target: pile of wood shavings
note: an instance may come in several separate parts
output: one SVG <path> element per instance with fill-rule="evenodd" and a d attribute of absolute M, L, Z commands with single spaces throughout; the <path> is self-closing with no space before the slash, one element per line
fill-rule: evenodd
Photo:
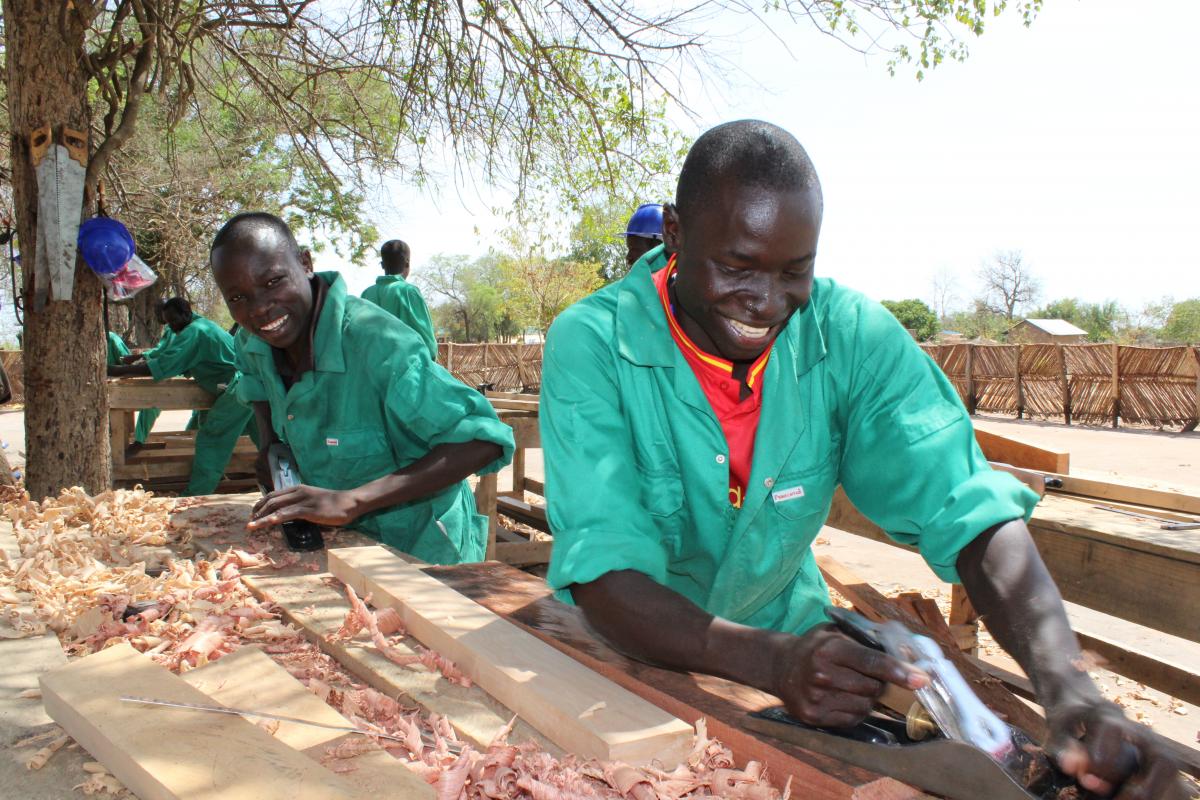
<path fill-rule="evenodd" d="M 433 785 L 441 798 L 557 799 L 562 798 L 686 798 L 715 796 L 767 800 L 781 797 L 755 762 L 736 770 L 729 749 L 707 737 L 702 720 L 688 761 L 672 771 L 550 756 L 531 742 L 509 745 L 505 728 L 482 753 L 460 742 L 447 719 L 408 707 L 352 678 L 340 665 L 248 592 L 240 578 L 240 569 L 272 565 L 266 555 L 232 549 L 197 562 L 173 558 L 167 547 L 186 556 L 192 552 L 190 533 L 170 526 L 169 516 L 179 504 L 138 490 L 106 492 L 93 498 L 77 488 L 40 504 L 11 494 L 2 511 L 13 523 L 21 558 L 0 558 L 0 631 L 7 636 L 29 636 L 53 630 L 75 658 L 124 641 L 176 673 L 197 667 L 248 644 L 257 644 L 306 687 L 362 729 L 400 736 L 402 742 L 364 737 L 329 747 L 321 760 L 334 772 L 354 771 L 354 755 L 383 748 Z M 351 635 L 365 626 L 386 655 L 387 637 L 402 630 L 394 613 L 376 614 L 349 593 L 350 607 L 341 635 Z M 88 794 L 126 797 L 129 792 L 102 766 L 93 762 L 85 765 L 85 778 L 76 788 Z M 452 664 L 431 650 L 412 656 L 392 654 L 442 672 L 448 679 L 467 682 Z M 58 730 L 27 762 L 30 769 L 40 768 L 60 748 L 74 744 Z M 157 578 L 145 573 L 147 562 L 163 567 Z"/>

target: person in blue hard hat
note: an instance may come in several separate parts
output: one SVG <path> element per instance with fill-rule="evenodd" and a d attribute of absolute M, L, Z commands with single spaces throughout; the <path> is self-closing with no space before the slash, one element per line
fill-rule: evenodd
<path fill-rule="evenodd" d="M 186 299 L 175 297 L 163 303 L 163 315 L 174 334 L 168 345 L 146 353 L 142 363 L 108 366 L 109 377 L 148 376 L 158 381 L 181 375 L 192 377 L 203 388 L 216 396 L 211 408 L 199 415 L 193 464 L 186 495 L 211 494 L 216 490 L 241 434 L 246 432 L 256 439 L 257 431 L 251 424 L 253 410 L 238 400 L 236 389 L 242 377 L 235 367 L 235 350 L 233 338 L 218 325 L 194 313 Z"/>
<path fill-rule="evenodd" d="M 661 204 L 648 203 L 640 205 L 630 218 L 624 235 L 627 243 L 627 265 L 631 267 L 646 254 L 663 243 L 663 208 Z M 665 255 L 662 260 L 665 265 Z"/>

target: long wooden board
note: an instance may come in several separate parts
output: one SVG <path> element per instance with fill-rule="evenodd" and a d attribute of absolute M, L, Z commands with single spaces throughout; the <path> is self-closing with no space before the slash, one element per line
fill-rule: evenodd
<path fill-rule="evenodd" d="M 732 749 L 738 765 L 754 759 L 765 765 L 775 784 L 781 787 L 791 778 L 794 795 L 809 800 L 912 800 L 926 796 L 903 783 L 743 728 L 746 713 L 779 704 L 778 699 L 761 691 L 718 678 L 662 669 L 626 658 L 592 636 L 578 609 L 555 599 L 544 581 L 507 565 L 492 562 L 488 563 L 425 568 L 426 573 L 467 596 L 565 654 L 679 718 L 689 720 L 706 718 L 708 732 Z"/>
<path fill-rule="evenodd" d="M 107 385 L 110 409 L 124 409 L 133 410 L 155 407 L 165 410 L 190 410 L 211 408 L 215 398 L 192 379 L 171 379 L 157 382 L 150 378 L 123 378 L 109 381 Z"/>
<path fill-rule="evenodd" d="M 1200 515 L 1200 495 L 1167 489 L 1153 488 L 1062 474 L 1050 476 L 1061 480 L 1061 487 L 1051 488 L 1053 492 L 1079 496 L 1101 501 L 1106 500 L 1154 508 L 1159 508 L 1194 515 Z"/>
<path fill-rule="evenodd" d="M 1200 641 L 1200 624 L 1193 609 L 1200 608 L 1200 538 L 1195 531 L 1163 531 L 1154 523 L 1094 509 L 1090 501 L 1047 493 L 1036 509 L 1028 527 L 1039 551 L 1065 600 L 1123 619 L 1193 641 Z M 840 488 L 835 494 L 827 525 L 895 546 L 896 542 L 856 510 Z M 1140 675 L 1127 675 L 1146 682 Z"/>
<path fill-rule="evenodd" d="M 374 605 L 396 607 L 411 634 L 422 643 L 454 661 L 471 679 L 568 752 L 587 757 L 638 764 L 657 761 L 672 769 L 688 752 L 693 736 L 692 727 L 554 650 L 474 602 L 379 547 L 334 549 L 328 552 L 329 571 L 361 593 L 371 593 Z"/>
<path fill-rule="evenodd" d="M 188 671 L 180 677 L 221 705 L 283 715 L 336 726 L 351 726 L 351 722 L 314 694 L 258 647 L 244 647 L 201 668 Z M 358 754 L 352 762 L 354 769 L 344 774 L 345 779 L 359 788 L 373 793 L 390 795 L 396 791 L 407 798 L 432 800 L 435 795 L 433 788 L 396 758 L 380 749 Z M 287 722 L 279 722 L 273 737 L 319 761 L 327 749 L 357 735 Z"/>
<path fill-rule="evenodd" d="M 346 598 L 323 582 L 327 575 L 300 575 L 286 577 L 244 573 L 241 579 L 257 597 L 275 605 L 286 620 L 300 628 L 307 638 L 338 661 L 349 672 L 384 694 L 421 707 L 448 719 L 460 737 L 483 751 L 514 714 L 477 687 L 467 688 L 450 684 L 437 673 L 432 673 L 420 666 L 402 667 L 388 660 L 374 645 L 365 633 L 350 641 L 334 639 L 330 636 L 339 629 L 348 609 Z M 511 742 L 535 741 L 539 746 L 557 756 L 563 752 L 519 718 L 510 737 Z M 402 643 L 395 643 L 395 648 L 406 655 L 411 650 Z"/>
<path fill-rule="evenodd" d="M 975 433 L 978 444 L 988 460 L 1002 463 L 1017 467 L 1055 473 L 1069 473 L 1070 453 L 1048 449 L 1030 442 L 976 428 Z"/>
<path fill-rule="evenodd" d="M 372 797 L 248 721 L 237 717 L 165 708 L 152 708 L 118 700 L 124 694 L 195 703 L 211 703 L 211 698 L 123 643 L 44 674 L 40 680 L 45 708 L 51 717 L 141 800 L 366 800 Z"/>

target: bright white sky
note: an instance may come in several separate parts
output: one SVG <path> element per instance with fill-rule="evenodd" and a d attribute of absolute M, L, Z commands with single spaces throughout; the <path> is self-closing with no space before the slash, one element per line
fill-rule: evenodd
<path fill-rule="evenodd" d="M 689 137 L 723 120 L 762 117 L 791 130 L 810 151 L 822 179 L 827 206 L 817 270 L 879 299 L 932 298 L 932 278 L 941 268 L 955 271 L 960 304 L 975 295 L 979 262 L 998 248 L 1020 249 L 1042 282 L 1044 300 L 1073 295 L 1088 301 L 1116 300 L 1133 310 L 1165 295 L 1200 296 L 1200 255 L 1193 238 L 1200 227 L 1200 50 L 1193 41 L 1200 24 L 1200 1 L 1164 0 L 1142 9 L 1120 0 L 1047 0 L 1045 10 L 1028 31 L 1014 14 L 991 20 L 985 36 L 972 42 L 968 62 L 943 64 L 919 83 L 906 71 L 891 79 L 883 56 L 869 59 L 804 25 L 777 28 L 792 54 L 761 28 L 735 17 L 713 21 L 718 51 L 744 72 L 688 85 L 686 98 L 700 119 L 679 115 L 676 121 Z M 375 217 L 383 238 L 404 237 L 414 249 L 414 275 L 435 252 L 481 254 L 503 223 L 487 209 L 505 204 L 502 194 L 482 199 L 476 189 L 451 190 L 432 197 L 392 182 L 376 201 Z M 352 288 L 364 288 L 376 275 L 374 262 L 367 268 L 343 268 Z"/>

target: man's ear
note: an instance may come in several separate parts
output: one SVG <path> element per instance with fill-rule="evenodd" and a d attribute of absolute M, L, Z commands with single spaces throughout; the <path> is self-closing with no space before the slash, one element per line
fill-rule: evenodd
<path fill-rule="evenodd" d="M 304 269 L 306 275 L 311 277 L 314 271 L 310 250 L 304 249 L 300 251 L 299 259 Z"/>
<path fill-rule="evenodd" d="M 663 205 L 663 239 L 666 250 L 672 254 L 679 251 L 682 238 L 681 229 L 677 208 L 674 204 L 668 203 Z"/>

